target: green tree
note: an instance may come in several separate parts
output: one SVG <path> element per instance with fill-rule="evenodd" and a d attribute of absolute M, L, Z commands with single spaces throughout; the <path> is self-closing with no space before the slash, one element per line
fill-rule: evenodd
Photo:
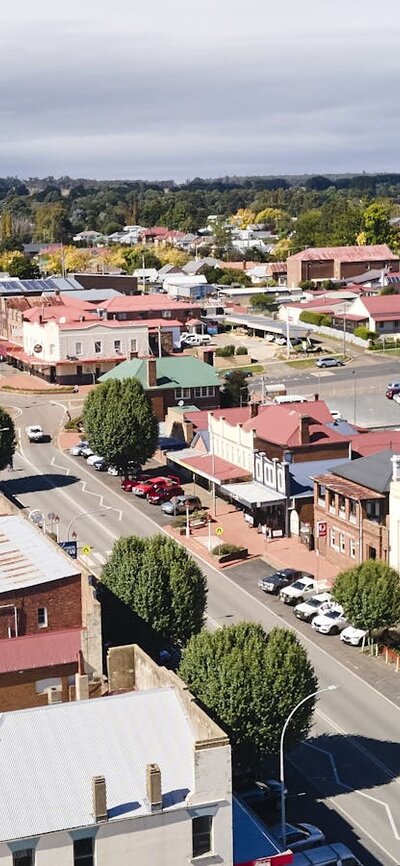
<path fill-rule="evenodd" d="M 1 407 L 0 408 L 0 471 L 12 463 L 16 447 L 16 441 L 14 424 L 12 419 L 8 412 Z"/>
<path fill-rule="evenodd" d="M 203 631 L 190 640 L 184 652 L 179 673 L 195 696 L 206 706 L 210 714 L 229 734 L 233 748 L 236 769 L 259 768 L 264 758 L 278 752 L 281 730 L 287 715 L 301 699 L 317 689 L 317 681 L 306 651 L 291 630 L 277 628 L 266 634 L 260 624 L 243 622 L 212 632 Z M 309 731 L 315 702 L 311 699 L 295 715 L 287 731 L 287 744 L 289 748 L 297 744 Z"/>
<path fill-rule="evenodd" d="M 363 216 L 364 229 L 367 244 L 376 244 L 391 243 L 393 239 L 393 229 L 390 221 L 392 214 L 392 207 L 390 203 L 376 201 L 370 204 L 364 211 Z"/>
<path fill-rule="evenodd" d="M 132 273 L 134 270 L 143 268 L 143 263 L 145 268 L 150 268 L 161 269 L 161 262 L 157 255 L 150 250 L 140 247 L 134 247 L 124 251 L 124 256 L 127 266 L 128 273 Z"/>
<path fill-rule="evenodd" d="M 399 294 L 397 288 L 393 285 L 389 285 L 383 287 L 380 293 L 383 296 Z"/>
<path fill-rule="evenodd" d="M 257 310 L 263 311 L 269 308 L 274 305 L 274 300 L 271 295 L 263 293 L 258 293 L 260 294 L 254 295 L 251 299 L 251 307 Z"/>
<path fill-rule="evenodd" d="M 134 378 L 123 380 L 111 379 L 99 384 L 88 395 L 85 402 L 83 413 L 84 428 L 91 447 L 105 458 L 107 462 L 115 465 L 126 473 L 129 464 L 142 465 L 153 455 L 157 444 L 158 434 L 158 423 L 149 400 L 138 380 Z"/>
<path fill-rule="evenodd" d="M 225 377 L 223 383 L 223 387 L 221 391 L 221 407 L 235 407 L 248 404 L 249 396 L 247 377 L 247 373 L 242 370 L 231 370 Z"/>
<path fill-rule="evenodd" d="M 306 211 L 299 216 L 295 224 L 295 229 L 291 243 L 292 251 L 297 252 L 310 247 L 316 247 L 320 245 L 321 241 L 321 211 L 316 209 Z"/>
<path fill-rule="evenodd" d="M 37 265 L 33 263 L 29 258 L 20 256 L 20 258 L 16 258 L 11 262 L 8 270 L 10 275 L 10 276 L 25 280 L 38 279 L 40 278 L 40 271 Z"/>
<path fill-rule="evenodd" d="M 111 556 L 102 572 L 101 582 L 156 631 L 178 645 L 184 646 L 191 636 L 199 632 L 203 628 L 207 593 L 206 580 L 200 569 L 184 548 L 179 545 L 171 538 L 158 534 L 146 539 L 136 537 L 122 538 L 115 542 Z"/>
<path fill-rule="evenodd" d="M 335 599 L 342 605 L 346 618 L 356 627 L 371 630 L 388 628 L 400 622 L 400 578 L 398 573 L 383 562 L 375 560 L 369 560 L 341 573 L 336 578 L 332 592 Z"/>

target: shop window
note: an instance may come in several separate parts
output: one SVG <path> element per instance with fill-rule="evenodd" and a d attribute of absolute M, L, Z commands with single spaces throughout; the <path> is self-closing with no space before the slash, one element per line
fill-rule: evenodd
<path fill-rule="evenodd" d="M 211 852 L 212 848 L 212 816 L 206 815 L 208 816 L 199 816 L 192 819 L 192 856 L 197 857 Z"/>

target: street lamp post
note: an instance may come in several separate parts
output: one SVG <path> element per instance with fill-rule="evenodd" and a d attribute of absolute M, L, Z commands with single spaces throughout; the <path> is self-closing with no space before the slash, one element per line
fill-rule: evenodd
<path fill-rule="evenodd" d="M 94 510 L 95 511 L 90 511 L 82 512 L 76 515 L 68 524 L 66 532 L 67 540 L 70 540 L 70 532 L 71 528 L 75 521 L 81 518 L 92 515 L 104 512 L 107 509 L 103 508 Z"/>
<path fill-rule="evenodd" d="M 356 397 L 357 399 L 356 386 L 356 370 L 354 369 L 352 370 L 353 380 L 353 423 L 356 424 L 357 422 L 356 418 L 357 414 L 357 402 Z"/>
<path fill-rule="evenodd" d="M 287 728 L 294 715 L 301 706 L 309 700 L 316 696 L 328 691 L 336 690 L 339 686 L 333 685 L 315 691 L 301 700 L 293 709 L 288 716 L 283 726 L 280 741 L 280 793 L 281 815 L 281 835 L 283 848 L 286 848 L 286 814 L 285 791 L 284 755 L 284 740 Z"/>

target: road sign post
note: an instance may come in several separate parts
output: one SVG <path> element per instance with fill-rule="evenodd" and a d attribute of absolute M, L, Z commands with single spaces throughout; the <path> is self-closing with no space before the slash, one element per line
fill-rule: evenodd
<path fill-rule="evenodd" d="M 224 530 L 222 526 L 218 526 L 220 527 L 217 527 L 215 532 L 216 532 L 217 537 L 221 538 L 224 532 Z M 219 542 L 219 554 L 217 555 L 220 555 L 221 540 Z"/>

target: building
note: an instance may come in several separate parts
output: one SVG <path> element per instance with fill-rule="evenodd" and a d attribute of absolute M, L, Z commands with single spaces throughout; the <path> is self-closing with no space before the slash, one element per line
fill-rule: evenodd
<path fill-rule="evenodd" d="M 393 471 L 392 463 L 393 451 L 386 450 L 336 466 L 331 472 L 315 476 L 314 501 L 314 518 L 316 543 L 318 551 L 331 562 L 343 568 L 351 567 L 368 559 L 377 559 L 389 562 L 389 494 Z"/>
<path fill-rule="evenodd" d="M 194 301 L 182 302 L 175 299 L 167 298 L 164 294 L 151 293 L 126 297 L 118 297 L 99 305 L 99 314 L 104 320 L 130 321 L 146 319 L 174 319 L 182 324 L 199 312 L 199 307 Z"/>
<path fill-rule="evenodd" d="M 389 532 L 390 536 L 389 559 L 389 565 L 400 573 L 400 458 L 399 453 L 393 455 L 392 460 L 392 476 L 389 488 Z"/>
<path fill-rule="evenodd" d="M 368 269 L 390 271 L 398 271 L 400 263 L 399 256 L 394 254 L 386 244 L 381 245 L 310 248 L 287 257 L 287 287 L 297 287 L 303 281 L 347 280 L 363 273 Z"/>
<path fill-rule="evenodd" d="M 227 736 L 202 710 L 177 676 L 152 662 L 136 645 L 112 649 L 109 654 L 109 696 L 90 701 L 82 700 L 19 712 L 6 713 L 2 717 L 2 783 L 0 795 L 0 862 L 6 866 L 97 866 L 131 863 L 150 866 L 162 861 L 163 865 L 218 862 L 222 866 L 233 866 L 231 761 L 230 746 Z"/>
<path fill-rule="evenodd" d="M 376 333 L 380 335 L 400 333 L 400 294 L 393 295 L 384 295 L 361 297 L 356 298 L 347 308 L 345 314 L 337 311 L 333 318 L 333 324 L 342 327 L 344 315 L 346 319 L 346 324 L 349 330 L 359 326 L 365 326 L 368 330 Z"/>
<path fill-rule="evenodd" d="M 131 295 L 138 291 L 138 283 L 136 278 L 131 275 L 121 274 L 89 273 L 75 273 L 69 276 L 69 280 L 71 276 L 80 284 L 80 288 L 89 289 L 114 289 L 119 292 L 126 295 Z"/>
<path fill-rule="evenodd" d="M 189 404 L 194 404 L 200 408 L 213 409 L 219 407 L 220 395 L 220 379 L 212 366 L 192 356 L 187 356 L 138 359 L 127 361 L 100 377 L 100 382 L 116 379 L 136 378 L 140 381 L 151 400 L 157 419 L 163 422 L 170 406 Z"/>

